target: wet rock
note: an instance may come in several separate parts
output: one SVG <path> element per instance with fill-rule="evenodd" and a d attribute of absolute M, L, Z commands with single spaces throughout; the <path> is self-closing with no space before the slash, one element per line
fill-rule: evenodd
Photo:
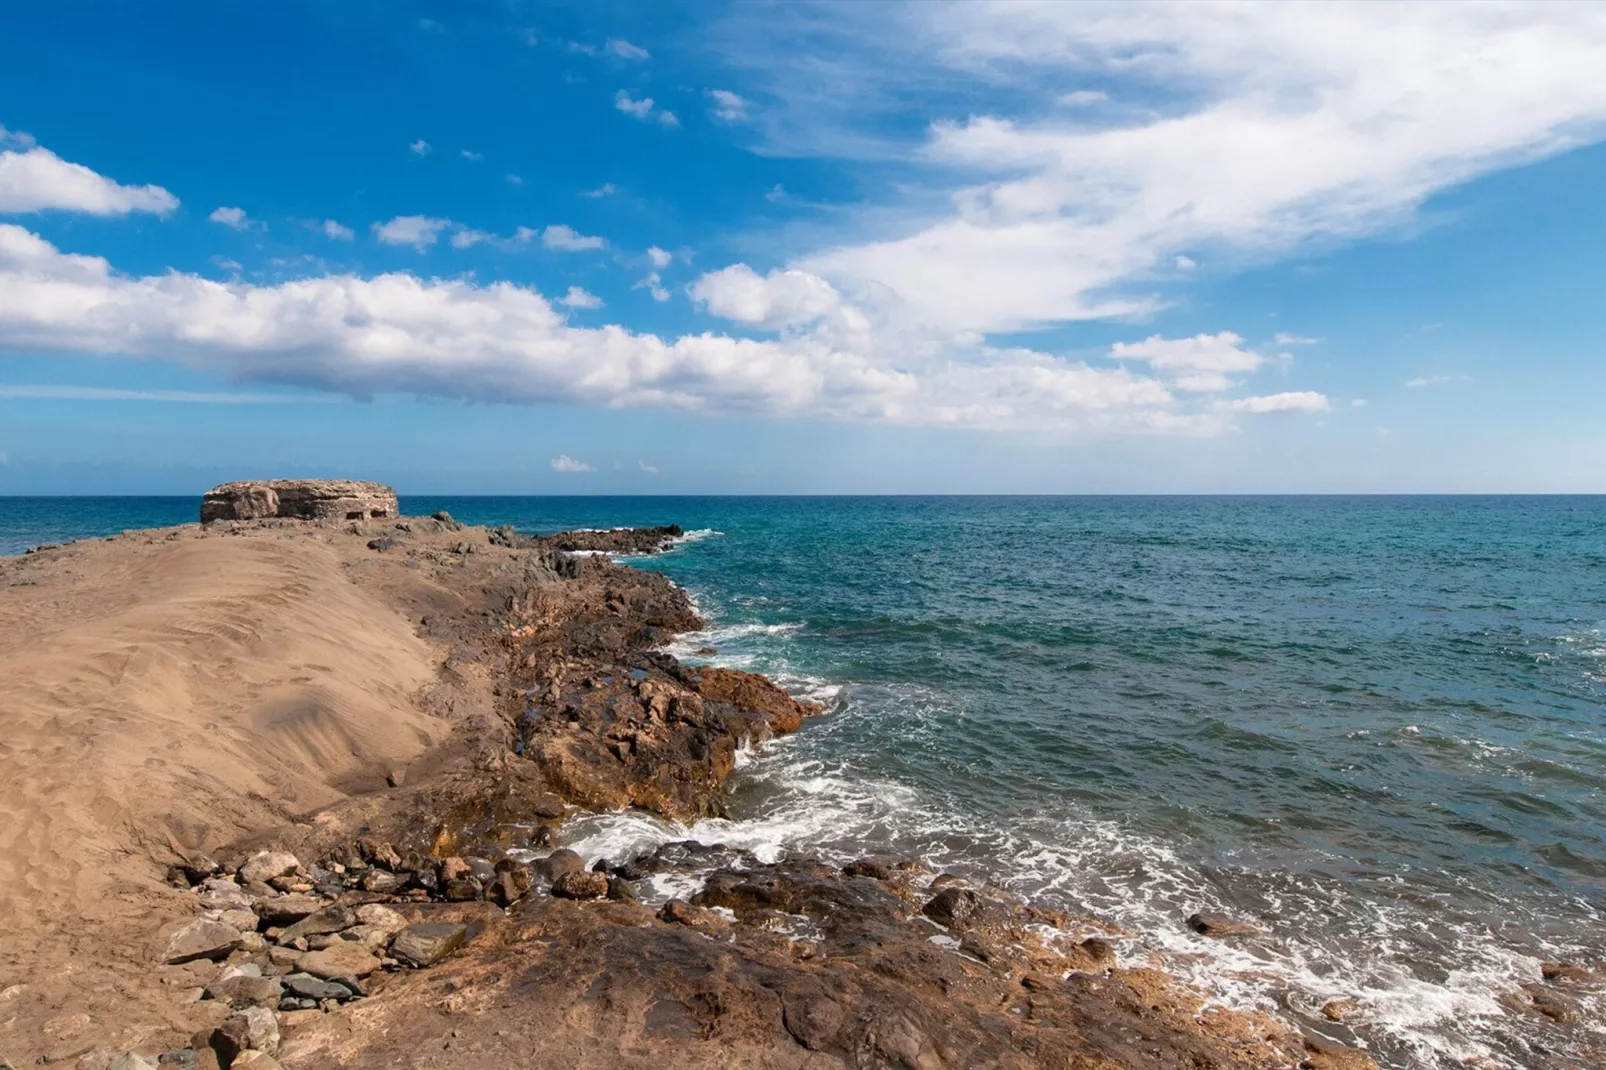
<path fill-rule="evenodd" d="M 1535 984 L 1526 984 L 1521 987 L 1523 992 L 1528 996 L 1532 1010 L 1558 1023 L 1572 1023 L 1578 1021 L 1582 1014 L 1582 1006 L 1578 1001 L 1543 985 Z"/>
<path fill-rule="evenodd" d="M 1584 967 L 1570 962 L 1547 962 L 1541 964 L 1541 973 L 1544 980 L 1550 982 L 1586 982 L 1594 979 L 1596 973 Z"/>
<path fill-rule="evenodd" d="M 922 907 L 922 913 L 937 923 L 949 928 L 961 926 L 975 919 L 983 910 L 982 900 L 975 892 L 959 887 L 947 887 L 939 892 Z"/>
<path fill-rule="evenodd" d="M 446 882 L 443 891 L 444 898 L 450 901 L 459 902 L 473 901 L 482 897 L 483 888 L 479 880 L 473 877 L 464 877 Z"/>
<path fill-rule="evenodd" d="M 711 934 L 726 932 L 732 924 L 722 915 L 711 909 L 695 906 L 681 899 L 670 899 L 660 908 L 657 917 L 666 923 L 684 925 L 695 930 Z"/>
<path fill-rule="evenodd" d="M 1223 915 L 1205 912 L 1192 914 L 1187 920 L 1187 925 L 1199 934 L 1217 938 L 1264 933 L 1262 929 L 1250 923 L 1239 921 Z"/>
<path fill-rule="evenodd" d="M 552 819 L 562 817 L 566 812 L 567 808 L 562 798 L 556 794 L 548 792 L 538 797 L 531 805 L 531 813 L 538 818 Z"/>
<path fill-rule="evenodd" d="M 553 882 L 550 892 L 555 896 L 571 899 L 588 899 L 605 898 L 609 891 L 608 877 L 603 874 L 592 871 L 579 870 L 568 872 Z"/>
<path fill-rule="evenodd" d="M 892 870 L 888 864 L 881 860 L 867 857 L 856 860 L 843 867 L 843 873 L 847 876 L 863 876 L 884 881 L 891 880 Z"/>
<path fill-rule="evenodd" d="M 324 978 L 347 977 L 361 978 L 378 970 L 381 964 L 378 958 L 356 943 L 344 942 L 323 950 L 310 951 L 298 957 L 294 965 L 298 971 Z"/>
<path fill-rule="evenodd" d="M 267 883 L 276 878 L 294 874 L 301 868 L 300 862 L 295 855 L 285 852 L 263 851 L 254 855 L 239 867 L 238 873 L 241 884 L 260 882 Z"/>
<path fill-rule="evenodd" d="M 222 959 L 239 946 L 241 935 L 237 929 L 220 921 L 202 918 L 187 923 L 174 932 L 169 939 L 163 954 L 163 961 L 169 964 L 178 964 L 199 959 Z"/>
<path fill-rule="evenodd" d="M 462 924 L 437 922 L 417 924 L 408 927 L 397 934 L 391 946 L 391 956 L 404 963 L 416 967 L 425 967 L 435 964 L 465 944 L 468 936 L 468 927 Z"/>
<path fill-rule="evenodd" d="M 1351 1020 L 1359 1016 L 1360 1012 L 1360 1005 L 1356 1000 L 1346 997 L 1332 999 L 1326 1002 L 1321 1009 L 1323 1016 L 1330 1021 L 1337 1022 L 1343 1022 Z"/>
<path fill-rule="evenodd" d="M 1306 1056 L 1300 1063 L 1301 1070 L 1378 1070 L 1375 1061 L 1366 1053 L 1318 1036 L 1307 1036 L 1303 1040 Z"/>
<path fill-rule="evenodd" d="M 571 873 L 583 872 L 585 868 L 584 860 L 575 851 L 565 848 L 554 852 L 546 858 L 537 861 L 532 868 L 550 883 L 555 883 L 563 877 Z"/>
<path fill-rule="evenodd" d="M 335 933 L 354 926 L 358 920 L 355 912 L 351 907 L 341 904 L 332 904 L 321 908 L 292 925 L 285 928 L 276 939 L 282 945 L 292 944 L 298 939 L 317 934 Z"/>

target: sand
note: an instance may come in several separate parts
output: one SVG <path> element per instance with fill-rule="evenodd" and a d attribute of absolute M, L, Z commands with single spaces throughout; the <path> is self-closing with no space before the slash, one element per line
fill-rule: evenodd
<path fill-rule="evenodd" d="M 16 1064 L 36 1047 L 57 1059 L 103 1043 L 114 1021 L 139 1020 L 150 946 L 165 923 L 191 914 L 190 897 L 161 883 L 173 847 L 210 850 L 376 787 L 451 731 L 445 719 L 425 709 L 424 690 L 436 677 L 444 651 L 421 638 L 411 610 L 425 581 L 396 568 L 365 567 L 375 556 L 350 534 L 265 530 L 245 535 L 206 534 L 194 526 L 90 542 L 0 563 L 0 1055 Z M 168 1009 L 153 1006 L 145 1017 L 160 1023 Z"/>

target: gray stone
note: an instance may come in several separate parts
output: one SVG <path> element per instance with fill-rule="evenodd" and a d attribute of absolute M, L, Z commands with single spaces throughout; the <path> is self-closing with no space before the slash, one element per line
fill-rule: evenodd
<path fill-rule="evenodd" d="M 426 967 L 438 962 L 463 945 L 467 941 L 468 929 L 464 924 L 442 922 L 411 925 L 396 935 L 391 947 L 391 955 L 397 960 L 416 967 Z"/>
<path fill-rule="evenodd" d="M 187 923 L 171 935 L 162 959 L 168 964 L 177 964 L 205 958 L 218 959 L 225 957 L 240 944 L 241 935 L 238 930 L 220 921 L 202 918 Z"/>
<path fill-rule="evenodd" d="M 330 999 L 348 999 L 351 994 L 344 986 L 304 973 L 297 973 L 286 976 L 283 980 L 285 989 L 296 997 L 315 1000 Z"/>
<path fill-rule="evenodd" d="M 285 928 L 278 937 L 278 941 L 281 945 L 293 943 L 296 939 L 313 935 L 338 932 L 351 927 L 357 924 L 357 916 L 351 908 L 341 904 L 332 904 L 318 910 L 292 925 Z"/>

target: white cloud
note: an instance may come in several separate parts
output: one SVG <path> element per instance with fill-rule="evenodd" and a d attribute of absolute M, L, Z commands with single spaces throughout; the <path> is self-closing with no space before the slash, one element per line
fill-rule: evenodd
<path fill-rule="evenodd" d="M 101 388 L 71 385 L 0 385 L 0 397 L 61 400 L 100 401 L 148 401 L 176 403 L 223 404 L 251 404 L 324 403 L 336 400 L 325 395 L 274 393 L 214 392 Z"/>
<path fill-rule="evenodd" d="M 602 308 L 604 303 L 601 298 L 578 286 L 570 286 L 566 295 L 558 299 L 557 303 L 576 309 L 594 310 Z"/>
<path fill-rule="evenodd" d="M 565 454 L 553 459 L 549 462 L 553 470 L 564 473 L 575 473 L 590 472 L 594 470 L 592 466 Z"/>
<path fill-rule="evenodd" d="M 1311 391 L 1289 392 L 1217 402 L 1215 406 L 1218 411 L 1234 413 L 1259 414 L 1278 412 L 1320 412 L 1329 410 L 1329 401 L 1323 394 Z"/>
<path fill-rule="evenodd" d="M 395 217 L 386 223 L 372 223 L 372 230 L 380 242 L 392 245 L 410 245 L 420 251 L 436 243 L 441 232 L 453 225 L 450 220 L 419 215 Z"/>
<path fill-rule="evenodd" d="M 734 92 L 722 89 L 712 89 L 707 92 L 714 103 L 711 112 L 718 119 L 729 122 L 745 122 L 749 117 L 750 102 Z"/>
<path fill-rule="evenodd" d="M 525 183 L 523 177 L 517 174 L 511 173 L 507 173 L 504 177 L 506 182 L 510 185 L 517 186 L 521 186 Z"/>
<path fill-rule="evenodd" d="M 1136 360 L 1145 362 L 1179 389 L 1211 392 L 1225 390 L 1234 384 L 1227 374 L 1253 372 L 1264 363 L 1265 357 L 1242 347 L 1243 339 L 1233 332 L 1224 331 L 1217 334 L 1201 334 L 1188 338 L 1168 339 L 1155 335 L 1136 343 L 1118 343 L 1111 348 L 1109 356 L 1117 360 Z"/>
<path fill-rule="evenodd" d="M 643 121 L 656 121 L 665 126 L 679 126 L 679 121 L 673 112 L 657 108 L 654 101 L 650 96 L 634 100 L 626 90 L 620 90 L 616 93 L 615 102 L 616 109 Z"/>
<path fill-rule="evenodd" d="M 1272 339 L 1277 346 L 1312 345 L 1319 343 L 1321 339 L 1313 337 L 1299 335 L 1283 332 L 1277 332 Z"/>
<path fill-rule="evenodd" d="M 657 246 L 653 246 L 648 249 L 647 254 L 654 266 L 661 269 L 668 266 L 673 261 L 673 254 Z"/>
<path fill-rule="evenodd" d="M 647 289 L 653 300 L 661 303 L 669 301 L 671 296 L 669 291 L 663 287 L 660 274 L 654 271 L 636 283 L 631 289 Z"/>
<path fill-rule="evenodd" d="M 644 61 L 650 59 L 650 54 L 647 50 L 622 39 L 611 39 L 606 43 L 605 50 L 616 57 L 634 61 Z"/>
<path fill-rule="evenodd" d="M 805 272 L 793 270 L 774 270 L 762 277 L 745 264 L 737 264 L 702 276 L 690 288 L 691 297 L 714 315 L 739 322 L 769 328 L 798 325 L 816 321 L 842 306 L 841 295 L 823 279 Z"/>
<path fill-rule="evenodd" d="M 496 241 L 495 236 L 478 230 L 462 227 L 454 231 L 450 239 L 450 243 L 453 248 L 464 249 L 483 243 Z"/>
<path fill-rule="evenodd" d="M 796 322 L 832 299 L 810 283 L 799 286 L 782 272 L 757 277 L 760 293 L 720 293 L 716 303 L 745 320 L 786 325 L 771 339 L 739 338 L 708 331 L 667 339 L 618 326 L 580 327 L 538 291 L 505 282 L 482 285 L 468 279 L 422 279 L 408 273 L 319 275 L 262 286 L 171 271 L 138 277 L 119 274 L 103 258 L 65 253 L 22 227 L 0 224 L 0 349 L 22 352 L 64 352 L 174 361 L 241 384 L 290 386 L 358 397 L 397 393 L 500 403 L 560 402 L 979 428 L 1105 429 L 1170 434 L 1213 434 L 1238 411 L 1316 410 L 1318 394 L 1289 394 L 1202 407 L 1178 396 L 1162 378 L 1132 372 L 1149 358 L 1103 368 L 1025 348 L 1001 349 L 876 323 L 844 302 L 808 326 Z"/>
<path fill-rule="evenodd" d="M 565 224 L 554 224 L 546 227 L 541 235 L 542 244 L 547 248 L 567 252 L 594 250 L 603 248 L 607 242 L 601 237 L 583 235 Z M 521 234 L 528 228 L 521 228 Z"/>
<path fill-rule="evenodd" d="M 1174 258 L 1173 264 L 1177 269 L 1186 271 L 1191 270 L 1197 267 L 1197 262 L 1188 256 L 1183 255 L 1179 255 Z"/>
<path fill-rule="evenodd" d="M 898 308 L 900 317 L 948 331 L 1003 331 L 1143 311 L 1159 303 L 1151 289 L 1155 270 L 1191 250 L 1211 247 L 1213 260 L 1238 264 L 1282 256 L 1308 243 L 1350 240 L 1400 225 L 1431 195 L 1484 173 L 1541 158 L 1600 138 L 1606 111 L 1606 12 L 1589 4 L 1346 4 L 1246 6 L 1187 2 L 1101 5 L 928 3 L 834 7 L 825 44 L 798 50 L 795 37 L 738 8 L 732 16 L 744 31 L 721 36 L 771 99 L 760 128 L 769 152 L 912 159 L 925 165 L 843 229 L 837 241 L 791 261 L 857 300 Z M 1056 102 L 1071 79 L 1150 106 L 1066 113 Z M 916 144 L 887 140 L 931 103 L 931 84 L 945 85 L 954 101 Z"/>
<path fill-rule="evenodd" d="M 251 229 L 253 222 L 248 217 L 245 211 L 238 207 L 218 207 L 209 214 L 208 220 L 238 231 L 243 231 Z"/>
<path fill-rule="evenodd" d="M 100 216 L 120 216 L 138 212 L 167 216 L 179 206 L 178 198 L 157 185 L 124 186 L 82 165 L 69 162 L 37 144 L 26 134 L 11 132 L 0 126 L 0 213 L 23 213 L 50 210 L 62 210 Z"/>
<path fill-rule="evenodd" d="M 459 154 L 462 158 L 471 162 L 478 162 L 484 160 L 484 153 L 476 152 L 466 149 L 462 149 Z"/>
<path fill-rule="evenodd" d="M 228 258 L 220 256 L 213 256 L 210 261 L 221 269 L 233 272 L 238 272 L 242 270 L 243 265 L 238 261 Z"/>
<path fill-rule="evenodd" d="M 1408 380 L 1403 384 L 1408 388 L 1420 388 L 1441 385 L 1459 380 L 1464 377 L 1448 375 L 1434 375 L 1430 376 L 1416 377 Z"/>
<path fill-rule="evenodd" d="M 1352 407 L 1366 407 L 1368 404 L 1368 400 L 1364 398 L 1354 398 L 1351 402 Z"/>
<path fill-rule="evenodd" d="M 410 150 L 415 154 L 421 156 L 429 154 L 432 150 L 432 146 L 421 138 L 409 144 Z"/>
<path fill-rule="evenodd" d="M 638 467 L 640 471 L 649 474 L 658 474 L 658 469 L 655 465 L 651 465 L 642 460 L 638 460 Z M 3 463 L 3 455 L 0 455 L 0 463 Z"/>
<path fill-rule="evenodd" d="M 325 236 L 333 240 L 350 241 L 354 239 L 354 230 L 334 220 L 324 220 L 320 228 Z"/>
<path fill-rule="evenodd" d="M 600 186 L 591 190 L 583 191 L 580 195 L 583 197 L 595 199 L 610 196 L 617 192 L 617 187 L 612 182 L 607 182 Z"/>

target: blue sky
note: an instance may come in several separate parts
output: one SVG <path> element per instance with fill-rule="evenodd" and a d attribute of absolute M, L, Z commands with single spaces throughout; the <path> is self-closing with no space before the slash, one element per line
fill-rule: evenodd
<path fill-rule="evenodd" d="M 1606 491 L 1606 82 L 1606 8 L 1593 5 L 1003 5 L 917 4 L 108 4 L 32 5 L 9 14 L 0 63 L 0 493 L 190 493 L 229 478 L 317 473 L 383 479 L 410 493 L 1246 492 Z"/>

